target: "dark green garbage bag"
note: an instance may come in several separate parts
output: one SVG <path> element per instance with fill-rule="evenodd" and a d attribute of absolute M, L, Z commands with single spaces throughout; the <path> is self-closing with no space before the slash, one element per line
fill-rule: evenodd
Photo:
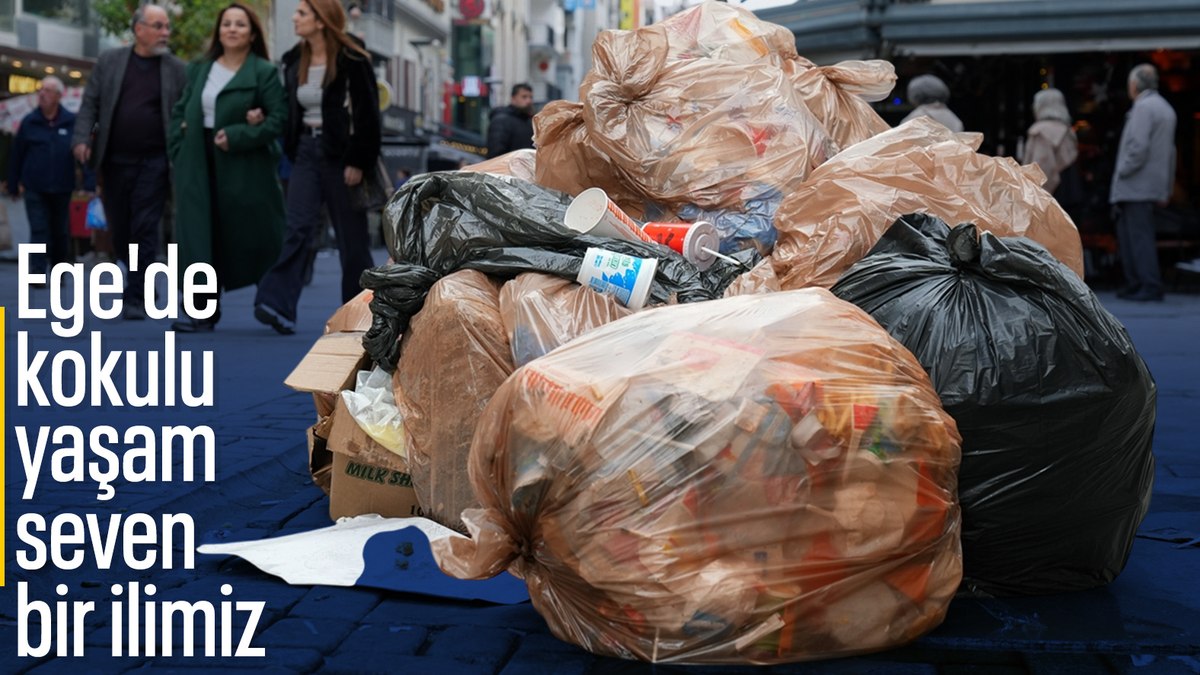
<path fill-rule="evenodd" d="M 959 490 L 963 516 L 964 592 L 991 595 L 1044 594 L 1097 587 L 1112 581 L 1125 566 L 1136 531 L 1149 505 L 1154 463 L 1151 448 L 1156 412 L 1156 386 L 1121 323 L 1102 307 L 1088 287 L 1041 246 L 1025 238 L 999 238 L 965 223 L 953 229 L 933 216 L 913 214 L 899 218 L 866 257 L 845 273 L 831 291 L 868 312 L 920 360 L 963 437 Z"/>

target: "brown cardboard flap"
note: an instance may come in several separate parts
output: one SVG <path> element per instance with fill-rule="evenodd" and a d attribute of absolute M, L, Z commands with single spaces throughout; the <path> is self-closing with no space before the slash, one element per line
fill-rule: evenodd
<path fill-rule="evenodd" d="M 309 428 L 307 433 L 310 474 L 314 483 L 328 495 L 330 491 L 332 456 L 327 446 L 327 438 L 332 421 L 332 417 L 323 417 L 316 424 Z"/>
<path fill-rule="evenodd" d="M 342 332 L 325 335 L 319 338 L 301 361 L 285 380 L 285 385 L 299 391 L 337 393 L 345 389 L 353 387 L 357 371 L 366 366 L 368 358 L 362 344 L 363 332 Z"/>

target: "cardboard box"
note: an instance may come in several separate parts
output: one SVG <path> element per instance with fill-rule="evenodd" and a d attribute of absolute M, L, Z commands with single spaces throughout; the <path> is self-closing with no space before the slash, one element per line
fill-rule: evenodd
<path fill-rule="evenodd" d="M 387 517 L 407 517 L 423 515 L 404 459 L 380 445 L 361 429 L 350 414 L 342 398 L 338 397 L 332 418 L 332 424 L 326 446 L 332 454 L 330 498 L 330 516 L 334 521 L 341 517 L 375 513 Z"/>
<path fill-rule="evenodd" d="M 327 320 L 324 333 L 328 334 L 344 332 L 368 331 L 372 325 L 373 317 L 370 307 L 370 303 L 373 299 L 373 292 L 369 290 L 364 290 L 341 307 Z"/>
<path fill-rule="evenodd" d="M 332 415 L 323 415 L 316 424 L 309 428 L 307 435 L 309 455 L 310 474 L 314 483 L 327 494 L 331 492 L 331 469 L 333 458 L 327 446 L 327 440 L 332 424 Z"/>
<path fill-rule="evenodd" d="M 366 368 L 369 360 L 362 343 L 363 331 L 333 333 L 320 337 L 301 361 L 285 380 L 285 385 L 299 391 L 337 394 L 345 389 L 354 387 L 357 371 Z"/>

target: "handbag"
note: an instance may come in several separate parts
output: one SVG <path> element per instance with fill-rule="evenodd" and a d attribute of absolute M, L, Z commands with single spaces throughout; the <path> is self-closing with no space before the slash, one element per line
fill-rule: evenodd
<path fill-rule="evenodd" d="M 362 180 L 356 185 L 349 187 L 349 195 L 352 208 L 359 211 L 371 211 L 381 209 L 392 195 L 392 191 L 386 166 L 381 156 L 376 158 L 374 166 L 363 170 Z M 354 136 L 354 119 L 352 102 L 348 86 L 344 104 L 348 114 L 350 123 L 349 128 L 350 135 Z"/>
<path fill-rule="evenodd" d="M 381 158 L 377 158 L 373 167 L 363 172 L 362 180 L 356 185 L 349 187 L 349 195 L 352 208 L 361 211 L 369 211 L 381 209 L 386 203 L 392 194 L 388 181 L 386 168 Z"/>

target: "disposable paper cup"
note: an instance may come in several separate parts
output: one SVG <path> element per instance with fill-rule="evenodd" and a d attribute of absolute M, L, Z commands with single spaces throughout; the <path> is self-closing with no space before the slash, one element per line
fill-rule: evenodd
<path fill-rule="evenodd" d="M 644 232 L 659 243 L 669 247 L 682 255 L 702 271 L 708 269 L 715 261 L 716 257 L 710 252 L 719 250 L 719 238 L 715 227 L 707 221 L 698 221 L 694 223 L 647 223 L 644 227 Z"/>
<path fill-rule="evenodd" d="M 600 248 L 590 247 L 586 251 L 581 269 L 577 277 L 578 282 L 599 292 L 614 296 L 620 303 L 634 310 L 641 309 L 647 298 L 656 269 L 658 260 L 639 258 Z"/>
<path fill-rule="evenodd" d="M 653 242 L 651 238 L 643 232 L 639 226 L 613 202 L 601 188 L 591 188 L 579 194 L 568 207 L 564 217 L 564 222 L 567 227 L 580 233 L 625 240 Z"/>

